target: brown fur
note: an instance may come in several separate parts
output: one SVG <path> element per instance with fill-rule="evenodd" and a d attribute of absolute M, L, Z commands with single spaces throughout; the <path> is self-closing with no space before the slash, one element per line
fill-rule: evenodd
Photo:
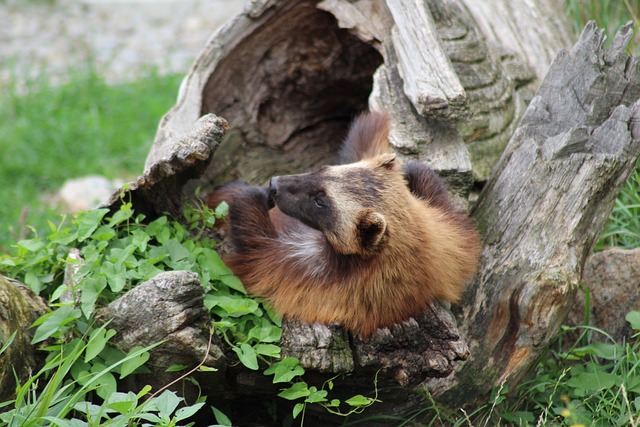
<path fill-rule="evenodd" d="M 236 251 L 224 259 L 250 293 L 266 298 L 279 314 L 308 322 L 339 323 L 352 332 L 366 338 L 378 328 L 392 325 L 419 314 L 434 299 L 456 302 L 475 272 L 480 250 L 478 235 L 471 219 L 453 210 L 442 181 L 431 169 L 419 163 L 400 164 L 388 150 L 388 119 L 383 114 L 370 114 L 359 117 L 352 127 L 342 152 L 345 162 L 355 156 L 361 159 L 355 163 L 324 168 L 314 173 L 273 178 L 270 190 L 254 186 L 232 185 L 215 192 L 207 202 L 225 199 L 230 203 L 230 239 Z M 270 209 L 274 200 L 278 207 Z M 366 140 L 374 142 L 367 147 Z"/>

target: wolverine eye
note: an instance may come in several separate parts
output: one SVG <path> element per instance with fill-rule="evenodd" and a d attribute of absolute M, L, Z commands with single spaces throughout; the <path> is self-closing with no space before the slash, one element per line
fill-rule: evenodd
<path fill-rule="evenodd" d="M 327 205 L 323 199 L 323 194 L 319 193 L 321 194 L 318 194 L 313 197 L 313 201 L 317 208 L 326 208 Z"/>

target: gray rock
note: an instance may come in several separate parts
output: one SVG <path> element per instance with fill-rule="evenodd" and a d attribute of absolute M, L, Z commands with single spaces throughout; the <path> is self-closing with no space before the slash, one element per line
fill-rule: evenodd
<path fill-rule="evenodd" d="M 631 250 L 613 249 L 594 254 L 587 260 L 583 275 L 583 283 L 589 291 L 590 297 L 590 325 L 604 331 L 619 342 L 624 338 L 629 338 L 630 330 L 629 323 L 624 319 L 629 311 L 640 310 L 640 248 Z M 567 320 L 568 325 L 575 326 L 584 324 L 584 314 L 585 296 L 584 291 L 580 290 L 575 305 Z M 593 340 L 611 342 L 604 334 L 593 333 Z"/>

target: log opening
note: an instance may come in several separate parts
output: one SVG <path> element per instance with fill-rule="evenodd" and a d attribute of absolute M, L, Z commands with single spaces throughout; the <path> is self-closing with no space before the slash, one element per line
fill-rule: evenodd
<path fill-rule="evenodd" d="M 212 113 L 224 117 L 230 123 L 231 131 L 217 150 L 205 175 L 209 185 L 217 185 L 239 178 L 252 183 L 262 183 L 271 175 L 301 172 L 333 161 L 350 122 L 359 111 L 366 110 L 373 83 L 372 76 L 383 60 L 380 54 L 372 47 L 338 26 L 334 16 L 317 8 L 314 1 L 285 3 L 277 12 L 264 14 L 261 28 L 250 33 L 222 60 L 208 79 L 203 89 L 201 115 Z"/>

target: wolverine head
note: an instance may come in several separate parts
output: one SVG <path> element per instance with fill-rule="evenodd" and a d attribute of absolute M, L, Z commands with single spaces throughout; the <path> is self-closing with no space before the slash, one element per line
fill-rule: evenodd
<path fill-rule="evenodd" d="M 281 211 L 299 220 L 309 227 L 321 231 L 336 251 L 342 254 L 366 254 L 374 252 L 384 243 L 388 230 L 389 197 L 400 188 L 407 189 L 395 160 L 395 154 L 387 153 L 351 164 L 336 166 L 327 166 L 317 171 L 304 174 L 272 177 L 269 188 L 270 196 Z"/>

